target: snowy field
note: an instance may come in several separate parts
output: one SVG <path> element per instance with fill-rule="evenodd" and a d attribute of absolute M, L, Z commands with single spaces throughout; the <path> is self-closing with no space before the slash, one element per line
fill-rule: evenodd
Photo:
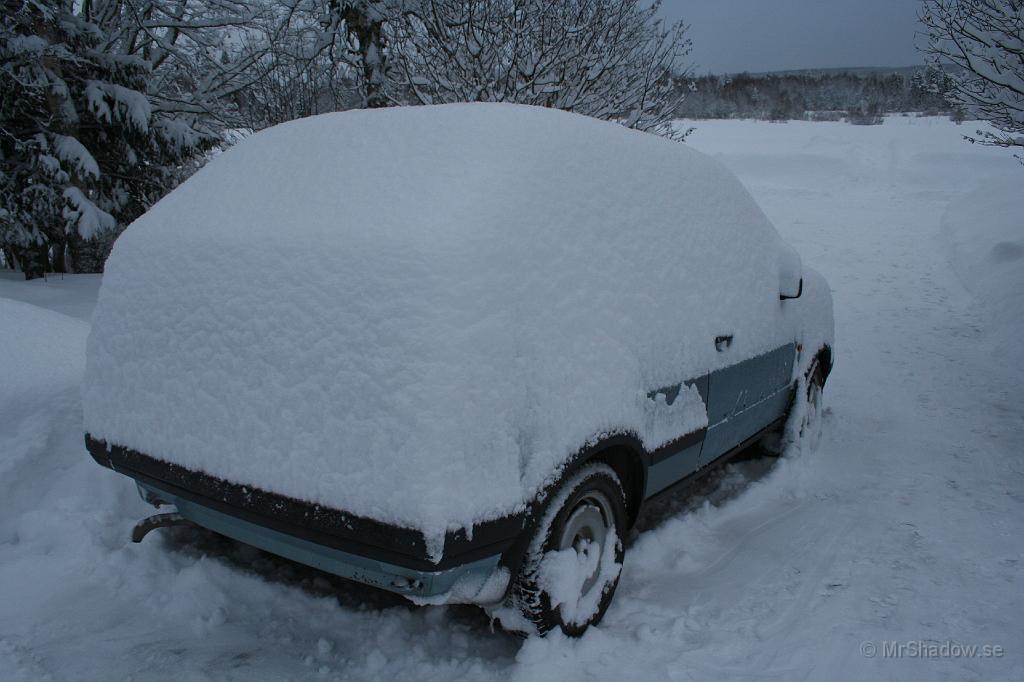
<path fill-rule="evenodd" d="M 718 157 L 740 175 L 777 228 L 834 287 L 837 362 L 825 394 L 829 406 L 819 450 L 791 452 L 778 463 L 756 460 L 733 465 L 687 497 L 670 500 L 649 514 L 628 553 L 618 594 L 603 623 L 579 641 L 556 636 L 524 641 L 491 629 L 474 608 L 411 607 L 396 597 L 342 581 L 197 531 L 162 532 L 132 546 L 127 531 L 148 511 L 129 480 L 97 466 L 83 449 L 79 389 L 85 339 L 100 277 L 81 276 L 26 283 L 0 275 L 0 680 L 228 679 L 799 680 L 1024 680 L 1024 369 L 1024 226 L 1019 207 L 1024 170 L 1007 152 L 968 145 L 959 136 L 973 128 L 938 119 L 890 117 L 882 126 L 857 127 L 839 123 L 699 122 L 688 144 Z"/>

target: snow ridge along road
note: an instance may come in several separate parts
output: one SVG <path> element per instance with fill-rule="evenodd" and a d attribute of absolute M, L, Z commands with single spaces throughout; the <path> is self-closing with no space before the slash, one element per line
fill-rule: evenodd
<path fill-rule="evenodd" d="M 969 145 L 959 138 L 965 128 L 940 119 L 889 117 L 881 127 L 825 123 L 701 122 L 688 144 L 718 156 L 739 175 L 780 231 L 834 286 L 838 361 L 826 392 L 826 424 L 818 452 L 793 451 L 775 465 L 759 460 L 729 467 L 691 499 L 673 499 L 656 508 L 627 555 L 619 592 L 604 622 L 582 639 L 521 640 L 495 632 L 470 608 L 409 607 L 401 601 L 191 530 L 169 533 L 134 546 L 127 541 L 131 524 L 147 512 L 128 480 L 95 466 L 82 447 L 79 386 L 86 322 L 97 285 L 90 276 L 26 283 L 0 276 L 0 662 L 0 680 L 219 679 L 515 679 L 1024 680 L 1024 424 L 1023 301 L 1024 227 L 1009 211 L 1024 172 L 1006 151 Z M 974 657 L 951 645 L 980 648 Z M 1002 655 L 982 655 L 987 644 Z"/>

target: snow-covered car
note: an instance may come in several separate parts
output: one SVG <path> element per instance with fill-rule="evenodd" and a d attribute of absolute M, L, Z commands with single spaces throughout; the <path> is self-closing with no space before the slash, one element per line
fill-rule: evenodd
<path fill-rule="evenodd" d="M 737 179 L 718 162 L 680 143 L 570 113 L 511 105 L 473 104 L 345 112 L 300 120 L 259 132 L 224 153 L 154 206 L 118 239 L 106 267 L 88 347 L 84 408 L 87 448 L 99 463 L 136 480 L 144 500 L 168 509 L 136 526 L 136 539 L 153 527 L 187 521 L 326 571 L 429 603 L 484 604 L 507 628 L 577 635 L 602 618 L 617 585 L 627 533 L 646 502 L 760 440 L 800 426 L 812 417 L 832 363 L 832 304 L 828 285 L 787 246 Z"/>

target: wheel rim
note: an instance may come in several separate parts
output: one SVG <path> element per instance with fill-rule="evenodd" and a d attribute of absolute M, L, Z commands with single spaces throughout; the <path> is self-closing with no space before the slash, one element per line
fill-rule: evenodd
<path fill-rule="evenodd" d="M 602 564 L 603 550 L 613 518 L 610 501 L 604 494 L 597 491 L 591 491 L 578 501 L 566 520 L 559 541 L 558 550 L 573 549 L 578 553 L 589 557 L 592 553 L 597 552 L 598 561 L 594 570 L 584 583 L 580 597 L 584 597 L 595 587 L 602 573 Z"/>

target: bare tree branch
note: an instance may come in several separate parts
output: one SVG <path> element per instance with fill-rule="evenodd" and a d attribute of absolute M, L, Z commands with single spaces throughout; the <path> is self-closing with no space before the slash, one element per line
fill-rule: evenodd
<path fill-rule="evenodd" d="M 413 11 L 406 11 L 389 22 L 394 92 L 410 94 L 418 103 L 473 101 L 506 101 L 558 108 L 606 119 L 617 120 L 630 127 L 678 138 L 683 135 L 671 124 L 681 93 L 673 85 L 673 78 L 685 75 L 687 68 L 682 62 L 691 50 L 684 23 L 666 26 L 658 16 L 659 3 L 644 8 L 638 0 L 565 0 L 557 3 L 544 0 L 425 0 Z"/>
<path fill-rule="evenodd" d="M 998 132 L 978 131 L 976 137 L 967 137 L 970 141 L 1006 147 L 1024 147 L 1024 2 L 1020 0 L 925 0 L 920 17 L 927 30 L 926 43 L 922 48 L 936 67 L 952 64 L 961 71 L 952 74 L 953 88 L 947 95 L 952 103 L 991 123 Z"/>

